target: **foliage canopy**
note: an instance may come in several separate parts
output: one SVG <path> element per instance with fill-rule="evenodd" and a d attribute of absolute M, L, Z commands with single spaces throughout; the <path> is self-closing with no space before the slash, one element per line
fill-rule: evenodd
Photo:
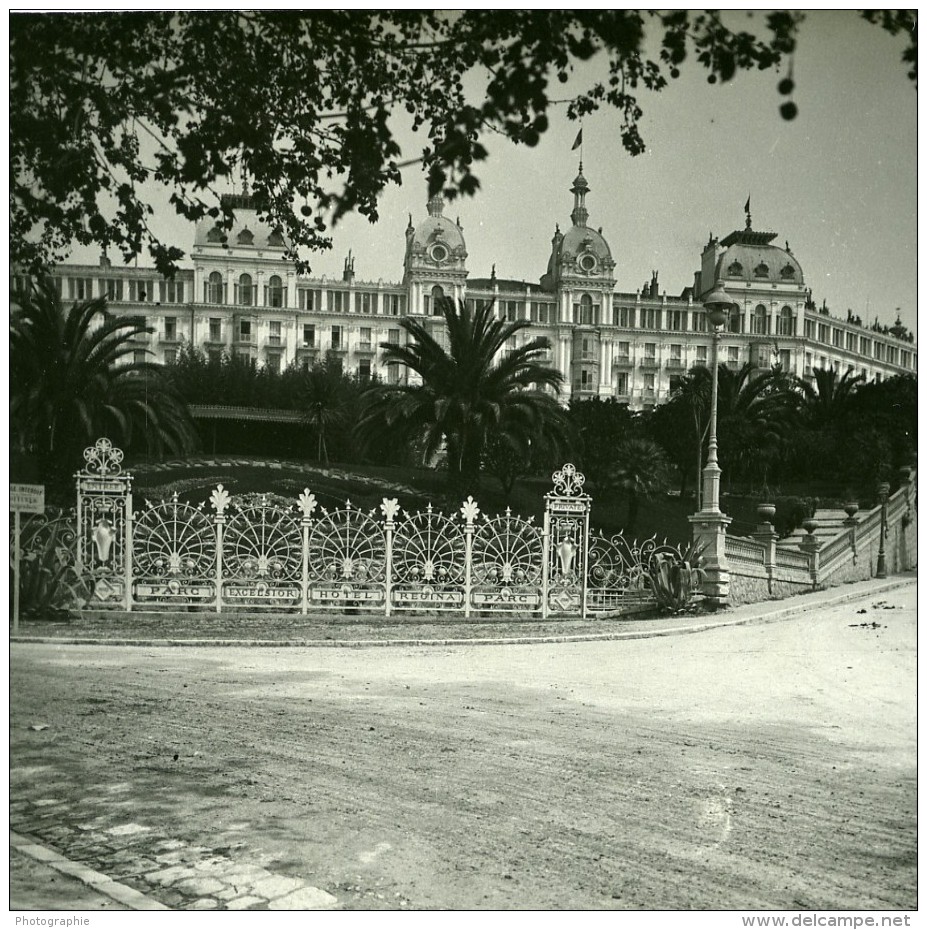
<path fill-rule="evenodd" d="M 74 242 L 117 248 L 128 261 L 147 248 L 160 272 L 171 273 L 184 253 L 173 244 L 162 242 L 147 224 L 154 211 L 142 185 L 161 185 L 179 216 L 191 222 L 210 214 L 227 230 L 233 217 L 216 196 L 234 178 L 247 177 L 258 214 L 284 236 L 286 255 L 307 272 L 306 251 L 330 248 L 329 227 L 351 210 L 377 220 L 377 198 L 387 185 L 401 183 L 401 168 L 419 162 L 428 173 L 430 194 L 443 189 L 445 199 L 472 194 L 480 187 L 474 166 L 486 158 L 485 136 L 496 132 L 519 144 L 534 146 L 549 126 L 551 109 L 562 105 L 572 120 L 606 106 L 618 110 L 623 147 L 633 155 L 642 152 L 640 92 L 662 90 L 691 57 L 709 72 L 709 82 L 728 81 L 741 69 L 777 67 L 794 49 L 801 13 L 778 11 L 765 16 L 765 37 L 726 28 L 718 11 L 552 10 L 470 10 L 447 13 L 416 10 L 286 12 L 256 10 L 93 13 L 14 13 L 10 19 L 11 261 L 36 274 L 63 258 Z M 916 68 L 916 12 L 898 11 L 866 17 L 891 33 L 905 32 L 911 41 L 904 57 Z M 598 55 L 604 61 L 603 76 L 567 99 L 558 99 L 555 88 L 569 80 L 577 65 Z M 428 141 L 414 153 L 403 153 L 398 140 L 404 129 L 423 130 Z M 780 93 L 791 96 L 792 77 L 779 82 Z M 784 119 L 795 116 L 790 99 L 781 107 Z"/>

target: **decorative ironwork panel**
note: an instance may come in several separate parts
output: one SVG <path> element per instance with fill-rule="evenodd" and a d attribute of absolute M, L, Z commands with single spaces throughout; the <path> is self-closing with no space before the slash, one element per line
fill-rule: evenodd
<path fill-rule="evenodd" d="M 292 509 L 272 504 L 265 495 L 255 504 L 242 506 L 229 518 L 224 529 L 222 549 L 222 602 L 227 606 L 272 607 L 277 608 L 298 607 L 302 600 L 301 574 L 302 570 L 302 536 L 299 522 Z"/>
<path fill-rule="evenodd" d="M 354 508 L 348 502 L 345 509 L 329 512 L 322 508 L 323 517 L 312 526 L 308 542 L 309 589 L 308 600 L 309 606 L 323 609 L 368 608 L 384 607 L 386 602 L 385 566 L 386 562 L 386 542 L 383 528 L 371 515 Z"/>
<path fill-rule="evenodd" d="M 203 511 L 203 504 L 197 507 L 178 501 L 176 492 L 171 500 L 149 505 L 145 511 L 135 514 L 133 537 L 133 598 L 140 605 L 191 606 L 212 603 L 216 597 L 216 530 L 214 520 Z"/>
<path fill-rule="evenodd" d="M 394 609 L 405 610 L 425 609 L 442 611 L 463 609 L 466 548 L 464 533 L 459 524 L 442 514 L 434 512 L 430 505 L 426 511 L 407 516 L 397 524 L 392 539 L 392 575 L 391 602 Z"/>
<path fill-rule="evenodd" d="M 131 608 L 131 476 L 122 473 L 123 452 L 103 437 L 84 451 L 85 468 L 77 476 L 77 520 L 76 561 L 78 570 L 89 591 L 89 602 L 92 606 Z"/>
<path fill-rule="evenodd" d="M 590 538 L 588 557 L 588 577 L 587 586 L 588 608 L 592 613 L 616 612 L 638 603 L 653 599 L 649 596 L 649 573 L 654 569 L 656 556 L 663 554 L 675 560 L 682 559 L 679 550 L 665 542 L 659 544 L 653 537 L 641 542 L 629 542 L 620 534 L 610 537 L 598 533 Z"/>
<path fill-rule="evenodd" d="M 570 462 L 552 475 L 554 490 L 545 495 L 546 504 L 545 519 L 546 554 L 545 558 L 546 600 L 545 610 L 549 612 L 586 614 L 586 566 L 591 498 L 582 491 L 586 478 Z"/>
<path fill-rule="evenodd" d="M 474 534 L 472 544 L 472 584 L 470 597 L 472 608 L 479 610 L 533 612 L 541 609 L 543 592 L 542 584 L 543 540 L 541 531 L 532 522 L 513 515 L 508 508 L 505 514 L 491 519 L 485 518 Z"/>

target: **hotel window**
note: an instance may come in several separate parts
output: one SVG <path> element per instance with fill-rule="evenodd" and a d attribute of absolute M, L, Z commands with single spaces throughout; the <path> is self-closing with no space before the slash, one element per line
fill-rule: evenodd
<path fill-rule="evenodd" d="M 164 330 L 164 339 L 170 341 L 175 341 L 177 338 L 177 322 L 176 317 L 165 317 L 164 322 L 165 329 Z"/>
<path fill-rule="evenodd" d="M 302 331 L 302 347 L 311 348 L 315 347 L 315 326 L 312 324 L 303 324 Z"/>
<path fill-rule="evenodd" d="M 164 350 L 164 364 L 170 365 L 176 363 L 177 357 L 177 350 L 173 348 L 169 348 Z"/>
<path fill-rule="evenodd" d="M 794 336 L 794 321 L 793 312 L 790 307 L 786 306 L 780 310 L 777 322 L 777 334 L 783 336 Z"/>
<path fill-rule="evenodd" d="M 634 308 L 624 307 L 619 307 L 614 309 L 613 314 L 615 325 L 626 328 L 634 328 L 635 314 Z"/>
<path fill-rule="evenodd" d="M 758 305 L 753 309 L 751 324 L 751 333 L 759 335 L 766 335 L 768 332 L 768 321 L 767 308 L 763 305 Z"/>
<path fill-rule="evenodd" d="M 670 345 L 670 362 L 673 367 L 682 367 L 682 345 Z"/>
<path fill-rule="evenodd" d="M 692 315 L 692 330 L 696 332 L 705 332 L 707 329 L 707 316 L 704 310 L 694 309 Z"/>
<path fill-rule="evenodd" d="M 517 301 L 512 300 L 510 301 L 505 301 L 505 321 L 512 322 L 519 320 L 519 306 Z"/>
<path fill-rule="evenodd" d="M 360 359 L 358 366 L 358 373 L 359 379 L 363 384 L 369 381 L 371 377 L 371 363 L 369 359 Z"/>
<path fill-rule="evenodd" d="M 656 308 L 642 308 L 641 313 L 641 327 L 647 329 L 661 329 L 661 311 Z"/>
<path fill-rule="evenodd" d="M 235 303 L 244 306 L 249 306 L 253 305 L 254 301 L 252 279 L 250 275 L 246 274 L 242 274 L 239 278 L 236 287 L 236 296 Z"/>
<path fill-rule="evenodd" d="M 739 347 L 733 346 L 728 346 L 728 357 L 727 362 L 729 366 L 739 366 Z"/>
<path fill-rule="evenodd" d="M 832 343 L 834 347 L 841 348 L 843 347 L 843 331 L 835 328 L 832 334 Z"/>
<path fill-rule="evenodd" d="M 161 280 L 159 283 L 159 298 L 162 303 L 182 303 L 184 299 L 184 285 L 182 281 L 172 280 Z"/>
<path fill-rule="evenodd" d="M 599 305 L 593 303 L 591 295 L 587 294 L 583 294 L 578 303 L 574 303 L 574 321 L 582 325 L 594 325 L 597 321 Z"/>
<path fill-rule="evenodd" d="M 735 306 L 732 310 L 728 322 L 728 330 L 732 333 L 741 333 L 743 324 L 741 310 L 739 307 Z"/>
<path fill-rule="evenodd" d="M 656 343 L 645 343 L 644 348 L 644 356 L 645 360 L 651 362 L 655 361 L 656 349 Z"/>
<path fill-rule="evenodd" d="M 215 318 L 211 318 L 209 321 L 209 341 L 216 342 L 222 341 L 221 332 L 221 319 Z"/>
<path fill-rule="evenodd" d="M 552 321 L 551 311 L 553 307 L 546 303 L 535 301 L 532 304 L 532 320 L 537 323 L 542 324 L 547 324 Z"/>
<path fill-rule="evenodd" d="M 208 303 L 224 303 L 224 289 L 222 276 L 219 272 L 215 271 L 209 274 L 207 282 L 205 282 L 205 301 Z"/>
<path fill-rule="evenodd" d="M 644 374 L 644 393 L 652 396 L 655 392 L 655 373 L 649 372 Z"/>
<path fill-rule="evenodd" d="M 69 297 L 74 300 L 83 301 L 90 300 L 92 296 L 92 279 L 88 278 L 69 278 Z"/>
<path fill-rule="evenodd" d="M 616 390 L 616 394 L 620 396 L 626 396 L 629 392 L 628 388 L 629 376 L 627 372 L 622 372 L 617 375 Z"/>
<path fill-rule="evenodd" d="M 315 291 L 308 289 L 301 289 L 298 291 L 299 299 L 299 308 L 302 310 L 306 310 L 311 311 L 315 309 Z"/>
<path fill-rule="evenodd" d="M 400 329 L 389 329 L 388 331 L 387 342 L 391 345 L 400 345 Z"/>
<path fill-rule="evenodd" d="M 400 295 L 394 294 L 384 295 L 384 311 L 386 315 L 396 316 L 400 314 L 401 310 L 401 299 Z"/>
<path fill-rule="evenodd" d="M 269 321 L 269 330 L 268 343 L 271 345 L 282 345 L 282 326 L 281 321 L 273 321 Z"/>
<path fill-rule="evenodd" d="M 267 356 L 267 366 L 270 371 L 280 374 L 282 361 L 282 354 L 278 352 L 270 352 Z"/>
<path fill-rule="evenodd" d="M 152 287 L 150 283 L 146 281 L 129 280 L 129 301 L 145 302 L 150 301 L 152 296 Z"/>
<path fill-rule="evenodd" d="M 101 294 L 105 294 L 109 300 L 123 301 L 123 279 L 101 279 L 99 283 Z"/>
<path fill-rule="evenodd" d="M 362 327 L 360 330 L 360 337 L 359 344 L 361 349 L 369 350 L 371 348 L 372 340 L 372 328 Z"/>
<path fill-rule="evenodd" d="M 445 295 L 443 288 L 439 285 L 435 285 L 432 289 L 430 295 L 424 295 L 424 309 L 426 315 L 443 316 L 442 302 Z"/>
<path fill-rule="evenodd" d="M 348 294 L 341 291 L 328 291 L 328 308 L 329 312 L 346 312 L 348 299 Z"/>
<path fill-rule="evenodd" d="M 342 347 L 342 327 L 337 325 L 332 326 L 331 341 L 331 348 L 334 350 L 340 350 Z"/>
<path fill-rule="evenodd" d="M 396 384 L 400 383 L 402 371 L 399 364 L 389 364 L 387 367 L 387 379 L 390 384 Z"/>
<path fill-rule="evenodd" d="M 830 332 L 830 328 L 824 324 L 818 324 L 817 333 L 817 337 L 818 341 L 825 344 L 829 342 Z"/>
<path fill-rule="evenodd" d="M 669 317 L 669 329 L 673 331 L 680 332 L 686 331 L 687 325 L 687 311 L 678 310 L 668 311 Z"/>
<path fill-rule="evenodd" d="M 791 370 L 791 351 L 786 349 L 780 349 L 778 357 L 778 364 L 782 371 L 787 372 Z"/>
<path fill-rule="evenodd" d="M 696 365 L 707 365 L 707 346 L 696 346 Z"/>
<path fill-rule="evenodd" d="M 286 306 L 285 293 L 282 279 L 277 275 L 272 275 L 269 279 L 265 299 L 266 305 L 277 308 L 282 308 Z"/>
<path fill-rule="evenodd" d="M 814 339 L 815 337 L 816 326 L 813 320 L 806 319 L 804 322 L 804 337 L 807 339 Z"/>
<path fill-rule="evenodd" d="M 630 361 L 630 342 L 618 342 L 618 361 L 626 363 Z"/>
<path fill-rule="evenodd" d="M 252 333 L 251 320 L 239 320 L 239 337 L 242 342 L 250 342 Z"/>
<path fill-rule="evenodd" d="M 872 343 L 871 339 L 864 337 L 860 337 L 860 353 L 866 356 L 871 356 L 871 347 Z"/>
<path fill-rule="evenodd" d="M 583 368 L 581 371 L 581 386 L 582 390 L 593 390 L 595 387 L 595 373 L 592 369 Z"/>

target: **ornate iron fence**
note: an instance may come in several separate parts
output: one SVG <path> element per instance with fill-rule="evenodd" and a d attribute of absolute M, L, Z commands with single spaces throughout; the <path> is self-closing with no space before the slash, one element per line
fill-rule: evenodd
<path fill-rule="evenodd" d="M 487 515 L 471 496 L 451 515 L 434 510 L 404 511 L 395 498 L 385 498 L 369 512 L 350 504 L 327 511 L 307 488 L 295 501 L 270 494 L 234 498 L 221 484 L 213 490 L 208 503 L 196 506 L 173 497 L 133 510 L 131 476 L 122 472 L 122 452 L 104 438 L 85 451 L 85 468 L 76 476 L 77 508 L 69 538 L 73 564 L 88 591 L 88 607 L 130 610 L 206 609 L 211 611 L 346 612 L 388 615 L 445 612 L 474 616 L 501 613 L 600 616 L 624 612 L 654 601 L 647 580 L 656 555 L 680 552 L 653 539 L 639 543 L 589 532 L 590 496 L 583 491 L 584 477 L 570 463 L 554 473 L 552 490 L 546 494 L 543 526 L 510 512 Z"/>

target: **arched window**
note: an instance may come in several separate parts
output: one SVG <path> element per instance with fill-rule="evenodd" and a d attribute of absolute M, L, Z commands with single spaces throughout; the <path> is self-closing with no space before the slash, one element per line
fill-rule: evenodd
<path fill-rule="evenodd" d="M 756 277 L 768 278 L 769 274 L 769 268 L 767 264 L 762 262 L 755 268 L 754 273 Z"/>
<path fill-rule="evenodd" d="M 592 298 L 587 292 L 580 297 L 580 317 L 578 322 L 582 325 L 594 325 L 594 319 Z"/>
<path fill-rule="evenodd" d="M 274 229 L 268 236 L 267 242 L 268 246 L 281 247 L 285 245 L 283 235 L 279 229 Z"/>
<path fill-rule="evenodd" d="M 247 274 L 242 274 L 239 278 L 237 288 L 237 298 L 236 303 L 240 305 L 249 306 L 253 305 L 254 301 L 253 289 L 251 276 Z"/>
<path fill-rule="evenodd" d="M 758 305 L 753 309 L 751 324 L 751 332 L 754 334 L 766 335 L 768 332 L 768 319 L 767 308 L 763 305 Z"/>
<path fill-rule="evenodd" d="M 285 306 L 283 284 L 282 279 L 277 275 L 272 275 L 269 279 L 266 300 L 267 305 L 273 307 L 281 307 Z"/>
<path fill-rule="evenodd" d="M 780 274 L 783 280 L 790 280 L 794 279 L 795 275 L 795 268 L 790 264 L 786 264 L 782 269 Z"/>
<path fill-rule="evenodd" d="M 211 243 L 222 243 L 226 241 L 226 234 L 219 226 L 215 226 L 207 233 L 207 241 Z"/>
<path fill-rule="evenodd" d="M 777 334 L 783 336 L 794 336 L 794 317 L 792 308 L 785 306 L 779 312 L 777 328 Z"/>
<path fill-rule="evenodd" d="M 237 238 L 237 244 L 249 245 L 253 244 L 254 239 L 254 235 L 249 229 L 245 228 L 239 234 Z"/>
<path fill-rule="evenodd" d="M 440 285 L 435 285 L 432 289 L 430 296 L 425 296 L 425 310 L 426 314 L 430 314 L 436 316 L 441 316 L 443 312 L 442 305 L 445 297 L 443 289 Z"/>
<path fill-rule="evenodd" d="M 209 275 L 205 285 L 205 301 L 208 303 L 224 303 L 224 292 L 222 276 L 218 271 L 214 271 Z"/>
<path fill-rule="evenodd" d="M 731 276 L 742 276 L 743 272 L 743 268 L 740 262 L 736 261 L 731 263 L 728 269 L 728 274 Z"/>

